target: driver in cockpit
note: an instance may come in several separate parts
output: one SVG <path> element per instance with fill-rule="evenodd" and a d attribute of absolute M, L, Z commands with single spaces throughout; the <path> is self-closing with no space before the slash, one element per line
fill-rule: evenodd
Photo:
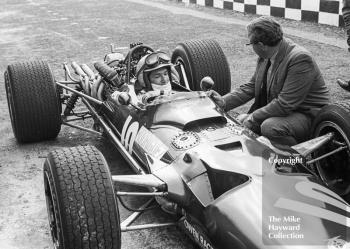
<path fill-rule="evenodd" d="M 170 57 L 164 52 L 160 51 L 156 51 L 142 57 L 138 63 L 136 67 L 136 74 L 135 91 L 138 98 L 142 103 L 147 103 L 149 99 L 162 95 L 167 95 L 172 91 L 171 82 L 178 82 L 179 76 L 173 65 L 170 61 Z"/>

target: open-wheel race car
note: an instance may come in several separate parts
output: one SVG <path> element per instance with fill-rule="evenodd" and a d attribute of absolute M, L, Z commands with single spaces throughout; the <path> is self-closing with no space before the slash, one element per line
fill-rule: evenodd
<path fill-rule="evenodd" d="M 132 44 L 126 54 L 113 50 L 103 61 L 94 64 L 95 71 L 85 64 L 71 63 L 75 76 L 68 65 L 64 65 L 65 80 L 55 80 L 48 64 L 42 61 L 22 62 L 9 65 L 5 73 L 6 90 L 13 131 L 18 142 L 33 142 L 57 138 L 61 125 L 67 125 L 107 137 L 116 147 L 136 174 L 130 175 L 112 175 L 102 154 L 92 146 L 80 146 L 56 150 L 49 153 L 44 165 L 44 178 L 46 202 L 51 233 L 55 248 L 121 248 L 121 232 L 175 225 L 179 225 L 200 248 L 248 248 L 308 248 L 340 248 L 335 246 L 340 244 L 345 246 L 350 239 L 349 229 L 350 225 L 349 206 L 346 200 L 350 191 L 350 128 L 350 111 L 348 103 L 335 103 L 324 107 L 315 119 L 313 129 L 310 133 L 310 140 L 292 147 L 279 146 L 245 128 L 233 117 L 221 109 L 207 96 L 206 91 L 212 88 L 225 95 L 231 88 L 230 72 L 227 60 L 218 43 L 212 40 L 194 40 L 178 44 L 171 56 L 171 75 L 178 80 L 172 81 L 172 91 L 166 94 L 161 92 L 144 102 L 137 98 L 134 87 L 137 82 L 136 67 L 141 58 L 153 52 L 151 47 L 141 44 Z M 135 220 L 155 199 L 162 209 L 171 214 L 171 221 L 163 223 L 132 225 Z M 124 206 L 123 196 L 149 196 L 149 200 L 124 221 L 120 221 L 117 198 Z M 143 187 L 146 191 L 138 192 L 118 191 L 118 183 Z M 92 128 L 83 127 L 73 122 L 92 117 L 94 123 Z M 87 109 L 75 111 L 75 104 L 79 98 Z"/>

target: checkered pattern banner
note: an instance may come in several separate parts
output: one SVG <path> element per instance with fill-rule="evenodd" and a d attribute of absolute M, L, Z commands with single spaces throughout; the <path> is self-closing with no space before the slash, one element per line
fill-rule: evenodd
<path fill-rule="evenodd" d="M 180 0 L 183 2 L 197 4 L 203 6 L 208 6 L 253 14 L 274 16 L 279 17 L 296 20 L 316 22 L 322 24 L 326 24 L 336 26 L 343 26 L 344 24 L 343 19 L 341 14 L 342 2 L 341 0 Z"/>

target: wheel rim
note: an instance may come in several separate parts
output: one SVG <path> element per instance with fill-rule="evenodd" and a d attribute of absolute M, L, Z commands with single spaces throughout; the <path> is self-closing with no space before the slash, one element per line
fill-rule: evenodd
<path fill-rule="evenodd" d="M 181 57 L 177 57 L 175 60 L 174 64 L 176 65 L 177 63 L 185 69 L 185 64 Z M 193 86 L 190 84 L 189 79 L 187 76 L 188 75 L 186 75 L 188 82 L 189 88 L 187 88 L 185 84 L 183 82 L 179 82 L 181 86 L 182 86 L 190 90 L 193 90 Z M 192 71 L 191 74 L 192 76 Z"/>
<path fill-rule="evenodd" d="M 316 157 L 323 155 L 339 147 L 341 143 L 348 147 L 347 149 L 334 154 L 321 160 L 316 162 L 316 167 L 321 178 L 324 183 L 334 191 L 340 195 L 347 195 L 350 191 L 350 152 L 349 150 L 350 146 L 350 142 L 342 128 L 335 123 L 330 121 L 323 121 L 316 129 L 315 133 L 315 137 L 321 136 L 329 132 L 334 132 L 334 137 L 332 141 L 325 145 L 316 153 Z"/>
<path fill-rule="evenodd" d="M 53 241 L 53 245 L 55 249 L 60 249 L 60 245 L 59 241 L 60 241 L 59 227 L 57 221 L 57 212 L 55 208 L 52 192 L 51 183 L 47 172 L 45 171 L 44 185 L 45 187 L 45 194 L 46 204 L 49 222 L 51 236 Z"/>
<path fill-rule="evenodd" d="M 8 72 L 6 72 L 5 75 L 5 81 L 6 93 L 8 104 L 9 112 L 12 126 L 14 131 L 16 126 L 14 116 L 13 110 L 14 106 L 13 100 L 11 87 L 10 86 Z"/>

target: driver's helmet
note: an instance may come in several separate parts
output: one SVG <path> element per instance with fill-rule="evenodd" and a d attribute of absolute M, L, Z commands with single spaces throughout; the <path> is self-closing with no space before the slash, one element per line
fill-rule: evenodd
<path fill-rule="evenodd" d="M 160 51 L 156 51 L 142 57 L 139 61 L 136 67 L 136 75 L 135 90 L 139 90 L 144 89 L 147 91 L 152 90 L 151 84 L 149 80 L 149 74 L 153 71 L 162 68 L 167 67 L 169 71 L 169 77 L 171 77 L 171 67 L 172 65 L 170 62 L 170 57 L 164 52 Z"/>

